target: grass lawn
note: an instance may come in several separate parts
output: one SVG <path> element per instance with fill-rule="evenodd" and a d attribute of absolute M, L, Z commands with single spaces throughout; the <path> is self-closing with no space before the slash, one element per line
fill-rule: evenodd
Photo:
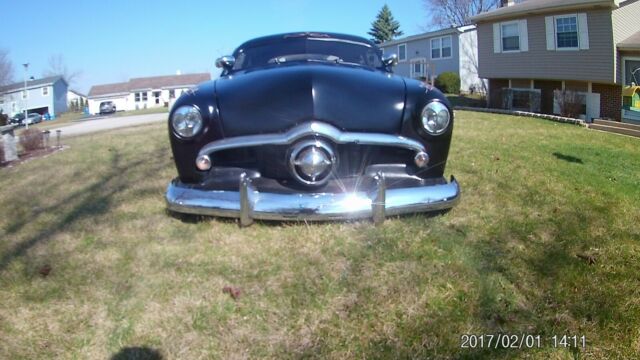
<path fill-rule="evenodd" d="M 457 175 L 464 193 L 460 204 L 444 216 L 428 217 L 421 215 L 390 219 L 379 228 L 365 222 L 307 224 L 301 223 L 260 223 L 240 230 L 234 220 L 171 217 L 166 213 L 163 197 L 166 184 L 175 175 L 164 124 L 67 139 L 68 150 L 0 171 L 0 349 L 0 359 L 107 358 L 128 347 L 149 347 L 168 359 L 294 357 L 333 358 L 555 358 L 638 358 L 640 350 L 640 140 L 542 120 L 459 111 L 447 172 Z M 540 334 L 542 349 L 461 349 L 461 334 L 498 334 Z M 553 349 L 552 335 L 586 335 L 587 349 Z M 243 289 L 237 301 L 221 290 L 228 285 Z"/>
<path fill-rule="evenodd" d="M 142 109 L 126 111 L 119 111 L 115 113 L 115 116 L 125 116 L 142 115 L 147 114 L 162 113 L 166 113 L 170 110 L 169 109 L 165 107 L 152 107 L 150 108 Z"/>

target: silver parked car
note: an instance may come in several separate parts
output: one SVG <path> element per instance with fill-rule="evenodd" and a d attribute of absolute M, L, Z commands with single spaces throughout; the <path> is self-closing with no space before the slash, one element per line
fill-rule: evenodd
<path fill-rule="evenodd" d="M 42 122 L 42 117 L 40 114 L 36 113 L 30 113 L 25 120 L 24 123 L 30 125 L 36 124 Z"/>
<path fill-rule="evenodd" d="M 115 113 L 116 111 L 116 107 L 114 102 L 112 101 L 105 101 L 100 103 L 99 108 L 99 112 L 102 116 L 102 114 L 111 113 Z"/>

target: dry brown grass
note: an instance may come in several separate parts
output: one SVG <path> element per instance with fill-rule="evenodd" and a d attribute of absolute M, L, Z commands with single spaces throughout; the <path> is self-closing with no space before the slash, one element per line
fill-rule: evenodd
<path fill-rule="evenodd" d="M 234 220 L 172 217 L 165 210 L 163 195 L 167 183 L 175 174 L 163 124 L 81 137 L 67 141 L 71 149 L 0 171 L 0 247 L 0 358 L 108 358 L 114 355 L 156 351 L 166 358 L 526 358 L 626 358 L 638 356 L 640 305 L 637 294 L 640 213 L 638 177 L 628 169 L 638 168 L 637 140 L 539 120 L 460 112 L 448 169 L 462 182 L 463 201 L 448 214 L 436 217 L 414 216 L 390 219 L 378 228 L 368 222 L 298 223 L 259 223 L 241 230 Z M 558 349 L 508 350 L 460 350 L 460 334 L 493 332 L 540 334 L 546 338 L 554 334 L 586 334 L 588 349 Z M 567 162 L 551 155 L 555 152 L 581 157 L 583 164 Z M 226 285 L 243 289 L 236 300 L 222 290 Z M 575 255 L 586 253 L 597 258 L 592 266 Z M 52 269 L 46 277 L 39 271 L 47 265 Z"/>

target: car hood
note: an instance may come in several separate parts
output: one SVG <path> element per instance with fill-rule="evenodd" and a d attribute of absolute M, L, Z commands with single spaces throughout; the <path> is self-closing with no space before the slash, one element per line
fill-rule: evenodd
<path fill-rule="evenodd" d="M 218 79 L 215 84 L 219 113 L 225 137 L 265 133 L 281 132 L 301 123 L 312 119 L 326 122 L 346 131 L 396 133 L 400 131 L 405 102 L 405 82 L 401 77 L 381 71 L 354 66 L 331 64 L 304 63 L 278 66 L 232 74 Z"/>

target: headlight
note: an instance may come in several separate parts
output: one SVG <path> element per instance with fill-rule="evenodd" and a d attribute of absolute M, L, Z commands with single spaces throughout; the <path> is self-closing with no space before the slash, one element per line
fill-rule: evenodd
<path fill-rule="evenodd" d="M 171 123 L 174 130 L 180 137 L 186 138 L 190 138 L 196 135 L 201 129 L 203 125 L 202 117 L 199 110 L 193 106 L 188 105 L 179 107 L 172 115 Z"/>
<path fill-rule="evenodd" d="M 421 120 L 424 129 L 431 135 L 438 135 L 446 131 L 450 121 L 450 115 L 449 111 L 445 105 L 439 102 L 434 101 L 426 105 L 422 111 Z"/>

